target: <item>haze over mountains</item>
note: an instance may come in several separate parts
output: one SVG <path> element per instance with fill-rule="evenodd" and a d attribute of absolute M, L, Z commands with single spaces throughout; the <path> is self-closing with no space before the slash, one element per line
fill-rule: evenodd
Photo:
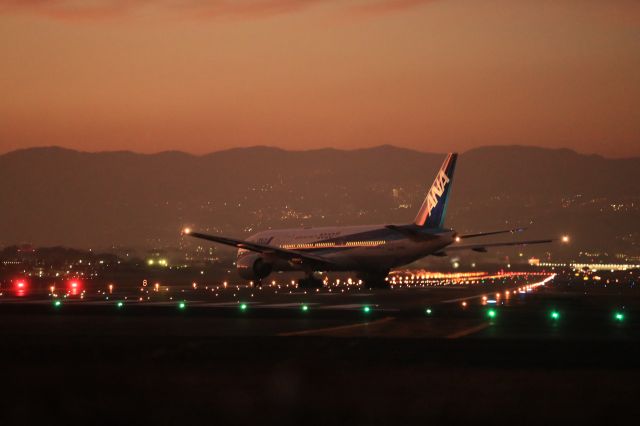
<path fill-rule="evenodd" d="M 101 248 L 130 246 L 147 248 L 179 245 L 181 227 L 188 225 L 203 231 L 242 237 L 265 228 L 378 223 L 411 223 L 444 156 L 388 146 L 375 148 L 346 151 L 333 149 L 290 151 L 266 147 L 235 149 L 199 156 L 178 152 L 167 152 L 150 155 L 122 152 L 87 153 L 57 148 L 37 148 L 11 152 L 0 156 L 0 245 L 23 243 Z M 578 154 L 572 151 L 513 146 L 477 148 L 460 155 L 446 224 L 463 232 L 529 225 L 526 237 L 557 237 L 564 233 L 572 235 L 572 251 L 603 251 L 640 255 L 640 158 L 612 159 Z"/>

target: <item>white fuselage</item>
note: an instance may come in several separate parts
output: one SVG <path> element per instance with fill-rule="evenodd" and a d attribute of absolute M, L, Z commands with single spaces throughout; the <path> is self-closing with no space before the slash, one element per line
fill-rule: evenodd
<path fill-rule="evenodd" d="M 337 265 L 330 270 L 363 270 L 382 271 L 407 264 L 433 253 L 440 251 L 454 241 L 455 233 L 447 229 L 418 231 L 419 238 L 382 225 L 367 225 L 361 226 L 271 230 L 261 232 L 248 237 L 248 241 L 321 256 Z M 267 254 L 259 254 L 239 248 L 238 253 L 239 264 L 244 257 L 258 256 L 273 265 L 273 270 L 285 271 L 305 269 L 292 262 L 276 257 L 271 257 Z"/>

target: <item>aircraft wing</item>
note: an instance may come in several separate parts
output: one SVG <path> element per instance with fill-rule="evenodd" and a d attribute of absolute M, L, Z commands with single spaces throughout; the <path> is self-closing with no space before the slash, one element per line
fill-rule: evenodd
<path fill-rule="evenodd" d="M 472 238 L 484 236 L 500 234 L 507 233 L 517 233 L 526 230 L 526 228 L 516 228 L 514 229 L 503 230 L 484 232 L 476 233 L 459 235 L 458 238 L 463 239 L 468 238 Z"/>
<path fill-rule="evenodd" d="M 489 247 L 519 246 L 524 246 L 536 244 L 541 244 L 553 242 L 550 238 L 545 240 L 534 240 L 514 242 L 496 243 L 481 244 L 459 245 L 454 244 L 447 247 L 442 251 L 445 252 L 461 250 L 471 250 L 479 252 L 486 252 Z"/>
<path fill-rule="evenodd" d="M 281 258 L 289 261 L 293 263 L 301 264 L 306 263 L 316 266 L 335 266 L 335 263 L 323 257 L 294 250 L 286 249 L 279 247 L 220 236 L 212 235 L 189 231 L 184 233 L 189 236 L 235 247 Z"/>

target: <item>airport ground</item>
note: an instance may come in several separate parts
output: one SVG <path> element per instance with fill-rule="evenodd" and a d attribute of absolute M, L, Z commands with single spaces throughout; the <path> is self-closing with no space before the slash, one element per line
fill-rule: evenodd
<path fill-rule="evenodd" d="M 185 287 L 155 292 L 150 288 L 129 288 L 126 292 L 86 289 L 81 300 L 78 295 L 53 297 L 43 289 L 21 296 L 7 292 L 0 299 L 0 358 L 3 368 L 2 424 L 65 423 L 76 421 L 103 424 L 155 423 L 160 424 L 208 423 L 227 424 L 462 424 L 483 422 L 529 424 L 628 424 L 626 417 L 635 411 L 640 375 L 640 293 L 628 275 L 614 285 L 567 275 L 520 275 L 471 283 L 404 282 L 389 290 L 367 290 L 357 285 L 336 284 L 322 290 L 305 291 L 284 282 L 260 289 L 240 286 Z"/>

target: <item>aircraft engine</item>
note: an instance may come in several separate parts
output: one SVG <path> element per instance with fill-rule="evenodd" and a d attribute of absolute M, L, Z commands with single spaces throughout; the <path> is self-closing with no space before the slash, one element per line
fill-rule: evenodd
<path fill-rule="evenodd" d="M 250 280 L 260 280 L 266 278 L 272 271 L 272 265 L 264 260 L 259 254 L 252 254 L 250 255 L 246 255 L 237 260 L 237 269 L 240 276 L 245 279 Z"/>

